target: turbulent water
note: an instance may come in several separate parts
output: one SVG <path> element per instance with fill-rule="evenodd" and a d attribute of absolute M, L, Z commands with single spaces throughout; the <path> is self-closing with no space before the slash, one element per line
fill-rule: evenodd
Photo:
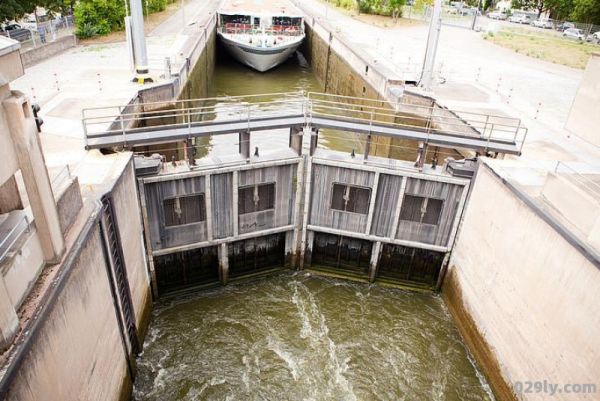
<path fill-rule="evenodd" d="M 139 372 L 134 391 L 134 400 L 491 400 L 487 387 L 469 359 L 458 334 L 440 298 L 370 285 L 313 276 L 307 273 L 285 273 L 278 275 L 209 290 L 185 297 L 162 302 L 155 308 L 150 330 L 138 363 Z"/>

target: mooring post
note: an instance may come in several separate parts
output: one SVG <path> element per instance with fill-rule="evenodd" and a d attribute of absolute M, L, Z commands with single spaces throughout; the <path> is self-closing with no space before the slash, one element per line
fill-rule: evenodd
<path fill-rule="evenodd" d="M 374 282 L 376 277 L 377 269 L 377 265 L 380 257 L 381 249 L 381 242 L 378 241 L 373 244 L 370 262 L 369 267 L 369 282 Z"/>
<path fill-rule="evenodd" d="M 228 282 L 229 276 L 228 253 L 228 247 L 226 243 L 223 243 L 219 245 L 218 251 L 219 269 L 219 277 L 221 284 L 226 285 Z"/>
<path fill-rule="evenodd" d="M 302 139 L 303 137 L 302 132 L 302 128 L 300 127 L 290 127 L 290 132 L 289 145 L 292 150 L 294 150 L 297 155 L 301 155 L 302 153 Z"/>
<path fill-rule="evenodd" d="M 318 145 L 318 137 L 319 133 L 318 129 L 313 128 L 312 130 L 311 128 L 310 143 L 310 151 L 309 155 L 311 156 L 315 154 L 314 153 Z"/>
<path fill-rule="evenodd" d="M 239 152 L 246 161 L 250 161 L 250 132 L 248 131 L 244 131 L 239 133 Z"/>
<path fill-rule="evenodd" d="M 364 158 L 365 163 L 368 158 L 370 150 L 372 139 L 372 135 L 368 133 L 365 145 Z"/>

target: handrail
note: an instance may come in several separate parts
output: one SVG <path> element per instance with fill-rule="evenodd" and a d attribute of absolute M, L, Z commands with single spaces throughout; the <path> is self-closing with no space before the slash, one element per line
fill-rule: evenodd
<path fill-rule="evenodd" d="M 365 99 L 357 97 L 298 91 L 182 100 L 174 102 L 158 102 L 142 103 L 137 105 L 87 108 L 82 111 L 84 128 L 87 138 L 96 138 L 122 134 L 125 143 L 129 132 L 136 133 L 142 132 L 145 128 L 139 126 L 146 124 L 148 130 L 185 127 L 191 130 L 192 125 L 201 125 L 208 122 L 224 122 L 245 121 L 249 123 L 253 119 L 295 115 L 302 115 L 308 125 L 314 117 L 340 118 L 363 123 L 384 125 L 409 130 L 486 140 L 488 144 L 492 142 L 513 144 L 521 150 L 528 132 L 527 128 L 522 126 L 521 119 L 477 112 L 451 110 L 435 105 L 424 105 L 400 103 L 391 103 L 385 100 Z"/>
<path fill-rule="evenodd" d="M 596 200 L 600 203 L 600 185 L 592 180 L 588 178 L 580 172 L 569 166 L 562 161 L 558 161 L 553 172 L 557 173 L 561 173 L 560 169 L 564 170 L 562 172 L 567 174 L 581 185 L 587 190 L 591 192 Z"/>
<path fill-rule="evenodd" d="M 3 239 L 0 239 L 0 263 L 2 263 L 8 254 L 24 232 L 29 232 L 29 221 L 26 215 L 25 215 L 20 218 L 17 224 L 13 227 Z"/>
<path fill-rule="evenodd" d="M 64 181 L 70 180 L 72 177 L 71 171 L 69 165 L 64 165 L 61 169 L 58 174 L 55 175 L 51 182 L 51 186 L 54 190 L 55 189 Z"/>

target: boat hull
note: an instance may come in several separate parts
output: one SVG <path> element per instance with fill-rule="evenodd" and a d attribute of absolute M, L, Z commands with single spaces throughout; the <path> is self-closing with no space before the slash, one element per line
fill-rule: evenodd
<path fill-rule="evenodd" d="M 263 72 L 268 71 L 286 60 L 295 52 L 302 42 L 303 38 L 298 38 L 298 40 L 280 46 L 263 48 L 250 46 L 228 38 L 220 34 L 219 35 L 222 43 L 229 53 L 236 59 L 242 63 L 258 71 Z"/>

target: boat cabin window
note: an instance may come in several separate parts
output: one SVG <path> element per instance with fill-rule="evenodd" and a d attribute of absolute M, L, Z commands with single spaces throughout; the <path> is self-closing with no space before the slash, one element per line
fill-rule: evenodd
<path fill-rule="evenodd" d="M 165 199 L 163 204 L 164 212 L 164 219 L 166 227 L 188 224 L 204 221 L 206 220 L 206 216 L 205 197 L 203 192 L 199 194 L 187 195 Z"/>
<path fill-rule="evenodd" d="M 273 25 L 278 26 L 295 26 L 299 27 L 301 24 L 302 19 L 300 18 L 291 17 L 285 16 L 275 16 L 272 18 L 273 24 Z"/>
<path fill-rule="evenodd" d="M 221 20 L 223 25 L 232 24 L 251 24 L 251 17 L 247 15 L 221 15 Z"/>
<path fill-rule="evenodd" d="M 258 17 L 254 17 L 253 20 L 254 20 L 253 25 L 258 26 L 260 26 L 260 18 Z"/>

